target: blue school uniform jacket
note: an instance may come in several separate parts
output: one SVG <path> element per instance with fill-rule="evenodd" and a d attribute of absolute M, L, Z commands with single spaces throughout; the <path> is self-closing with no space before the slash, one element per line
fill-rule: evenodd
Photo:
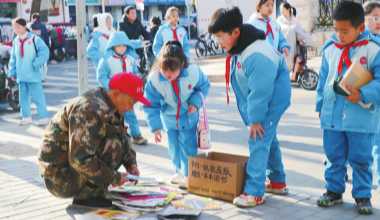
<path fill-rule="evenodd" d="M 286 39 L 281 30 L 280 27 L 276 21 L 269 18 L 262 20 L 258 18 L 256 14 L 255 14 L 250 17 L 248 23 L 261 30 L 265 33 L 267 33 L 267 20 L 269 19 L 272 29 L 274 37 L 269 33 L 266 37 L 267 42 L 271 45 L 281 53 L 284 48 L 286 48 L 290 49 L 290 45 L 288 44 Z"/>
<path fill-rule="evenodd" d="M 91 35 L 91 39 L 87 47 L 87 57 L 97 66 L 100 60 L 103 56 L 106 49 L 107 43 L 110 36 L 97 31 L 94 31 Z"/>
<path fill-rule="evenodd" d="M 161 25 L 156 34 L 153 44 L 153 52 L 155 56 L 159 56 L 158 55 L 161 49 L 167 41 L 171 41 L 174 40 L 173 35 L 170 24 L 166 23 L 166 24 Z M 188 37 L 187 32 L 182 26 L 177 26 L 177 35 L 182 46 L 186 56 L 190 59 L 190 45 Z"/>
<path fill-rule="evenodd" d="M 349 56 L 352 61 L 359 60 L 373 75 L 374 79 L 369 83 L 360 89 L 362 100 L 365 104 L 373 104 L 370 108 L 364 108 L 357 104 L 352 103 L 343 96 L 335 94 L 333 87 L 334 81 L 338 76 L 338 64 L 343 50 L 338 48 L 334 43 L 339 43 L 335 35 L 324 45 L 322 59 L 322 63 L 320 71 L 320 79 L 317 90 L 317 96 L 316 111 L 320 113 L 321 128 L 326 129 L 345 131 L 371 133 L 376 133 L 378 129 L 380 117 L 380 53 L 380 42 L 367 32 L 365 32 L 358 37 L 357 41 L 368 40 L 369 44 L 362 46 L 354 47 L 350 49 Z M 347 65 L 343 65 L 343 76 L 347 69 Z"/>
<path fill-rule="evenodd" d="M 136 54 L 134 49 L 132 48 L 133 44 L 128 38 L 124 32 L 116 32 L 111 35 L 109 42 L 107 43 L 105 55 L 103 57 L 100 61 L 97 70 L 97 80 L 102 87 L 108 90 L 109 88 L 109 82 L 112 76 L 115 74 L 123 72 L 123 63 L 121 57 L 114 52 L 113 47 L 119 45 L 126 45 L 127 49 L 124 55 L 124 60 L 126 64 L 125 72 L 130 72 L 135 74 L 139 74 L 136 62 Z"/>
<path fill-rule="evenodd" d="M 147 116 L 147 120 L 152 132 L 164 128 L 163 123 L 164 123 L 166 129 L 177 129 L 181 130 L 194 128 L 197 125 L 199 116 L 198 111 L 190 114 L 188 112 L 188 107 L 190 104 L 195 106 L 199 109 L 202 105 L 202 96 L 206 97 L 210 87 L 210 83 L 207 77 L 197 65 L 191 65 L 187 68 L 182 70 L 179 77 L 180 97 L 181 101 L 180 116 L 178 122 L 178 128 L 176 119 L 177 107 L 177 98 L 171 84 L 162 74 L 157 72 L 150 74 L 145 89 L 145 95 L 151 102 L 151 106 L 149 107 L 144 106 L 144 110 Z"/>
<path fill-rule="evenodd" d="M 41 38 L 34 34 L 29 32 L 27 35 L 27 39 L 24 44 L 24 57 L 21 56 L 21 44 L 18 35 L 13 41 L 10 59 L 9 64 L 9 70 L 8 77 L 16 77 L 17 82 L 27 82 L 36 83 L 42 81 L 42 69 L 43 65 L 47 63 L 49 58 L 49 49 Z"/>
<path fill-rule="evenodd" d="M 232 55 L 231 64 L 231 70 L 230 81 L 236 97 L 238 109 L 244 123 L 248 126 L 253 124 L 262 123 L 273 120 L 278 120 L 290 104 L 291 89 L 290 85 L 289 72 L 285 60 L 269 43 L 264 40 L 264 33 L 249 25 L 243 25 L 237 46 L 230 51 Z"/>

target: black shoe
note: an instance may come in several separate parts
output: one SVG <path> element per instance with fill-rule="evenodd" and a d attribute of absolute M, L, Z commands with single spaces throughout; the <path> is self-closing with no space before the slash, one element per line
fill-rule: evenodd
<path fill-rule="evenodd" d="M 96 197 L 98 198 L 80 199 L 74 199 L 72 204 L 74 205 L 78 205 L 91 207 L 102 208 L 107 208 L 112 206 L 112 201 L 107 199 L 103 197 Z"/>
<path fill-rule="evenodd" d="M 369 198 L 357 198 L 355 199 L 357 208 L 359 214 L 364 215 L 369 215 L 373 214 L 371 202 Z"/>
<path fill-rule="evenodd" d="M 133 144 L 140 145 L 146 145 L 148 144 L 148 140 L 142 137 L 143 136 L 137 136 L 139 137 L 135 137 L 131 138 L 133 139 Z"/>
<path fill-rule="evenodd" d="M 330 207 L 339 204 L 343 203 L 342 196 L 342 194 L 335 193 L 330 191 L 328 191 L 322 195 L 317 201 L 317 205 L 321 207 Z"/>

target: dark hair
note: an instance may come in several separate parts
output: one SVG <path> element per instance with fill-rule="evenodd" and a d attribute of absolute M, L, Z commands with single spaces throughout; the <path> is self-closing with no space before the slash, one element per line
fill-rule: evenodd
<path fill-rule="evenodd" d="M 136 7 L 134 6 L 129 6 L 125 8 L 124 11 L 125 14 L 130 14 L 128 13 L 132 10 L 136 10 Z"/>
<path fill-rule="evenodd" d="M 211 21 L 208 27 L 208 32 L 213 34 L 219 32 L 219 31 L 231 33 L 235 28 L 239 28 L 242 26 L 243 22 L 243 18 L 241 13 L 238 7 L 232 7 L 234 8 L 225 9 L 221 8 L 214 12 L 212 16 Z"/>
<path fill-rule="evenodd" d="M 186 56 L 183 50 L 181 43 L 177 41 L 169 41 L 165 43 L 165 44 L 162 48 L 157 59 L 154 69 L 156 73 L 158 69 L 166 70 L 175 71 L 179 69 L 186 68 L 189 66 L 188 61 Z"/>
<path fill-rule="evenodd" d="M 151 18 L 151 21 L 154 25 L 159 26 L 161 25 L 161 19 L 157 16 L 155 16 Z"/>
<path fill-rule="evenodd" d="M 25 19 L 20 17 L 18 17 L 14 19 L 13 18 L 13 22 L 18 24 L 24 27 L 26 27 L 27 23 Z"/>
<path fill-rule="evenodd" d="M 256 7 L 256 11 L 259 12 L 260 8 L 266 3 L 270 0 L 261 0 L 257 3 Z"/>
<path fill-rule="evenodd" d="M 361 4 L 354 2 L 348 1 L 344 1 L 340 3 L 339 3 L 334 10 L 333 15 L 333 20 L 338 21 L 350 21 L 352 25 L 352 26 L 357 27 L 364 23 L 365 16 L 364 14 L 364 10 Z"/>
<path fill-rule="evenodd" d="M 296 17 L 297 13 L 295 8 L 290 5 L 289 3 L 285 2 L 280 5 L 290 12 L 290 15 L 294 15 L 292 16 Z"/>
<path fill-rule="evenodd" d="M 363 6 L 365 15 L 367 16 L 368 15 L 371 13 L 372 13 L 373 10 L 377 8 L 380 8 L 380 3 L 379 1 L 375 1 L 371 0 L 372 1 L 367 1 Z"/>
<path fill-rule="evenodd" d="M 40 18 L 40 17 L 39 13 L 33 13 L 32 15 L 32 19 L 36 19 L 39 20 Z"/>
<path fill-rule="evenodd" d="M 93 28 L 95 28 L 99 26 L 98 20 L 98 16 L 94 16 L 93 19 Z"/>

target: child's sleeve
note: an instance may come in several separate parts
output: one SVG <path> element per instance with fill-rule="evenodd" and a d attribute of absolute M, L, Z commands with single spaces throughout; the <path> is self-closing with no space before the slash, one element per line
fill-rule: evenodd
<path fill-rule="evenodd" d="M 108 90 L 109 90 L 110 73 L 110 69 L 107 62 L 106 62 L 105 58 L 101 58 L 97 68 L 96 74 L 97 80 L 100 86 L 105 89 Z"/>
<path fill-rule="evenodd" d="M 87 47 L 87 56 L 93 63 L 98 64 L 101 57 L 99 53 L 99 38 L 94 35 L 92 35 L 92 38 Z"/>
<path fill-rule="evenodd" d="M 325 85 L 329 70 L 329 68 L 327 60 L 325 54 L 323 54 L 322 57 L 322 61 L 319 73 L 319 80 L 317 88 L 316 108 L 316 112 L 318 112 L 320 113 L 322 108 L 323 98 L 324 89 Z"/>
<path fill-rule="evenodd" d="M 161 49 L 163 45 L 162 28 L 158 28 L 160 29 L 158 30 L 153 42 L 153 46 L 152 47 L 154 56 L 158 56 Z"/>
<path fill-rule="evenodd" d="M 248 78 L 248 82 L 249 92 L 247 99 L 247 103 L 248 123 L 250 125 L 260 123 L 264 121 L 268 111 L 269 104 L 272 99 L 274 88 L 275 79 L 277 74 L 277 68 L 270 59 L 261 54 L 256 53 L 247 58 L 244 62 L 243 65 Z"/>
<path fill-rule="evenodd" d="M 279 43 L 278 47 L 280 48 L 278 48 L 281 53 L 282 53 L 283 49 L 286 48 L 290 49 L 290 46 L 287 41 L 281 30 L 279 32 Z"/>
<path fill-rule="evenodd" d="M 191 57 L 190 51 L 191 47 L 191 45 L 190 45 L 187 31 L 184 28 L 185 37 L 184 35 L 183 42 L 183 49 L 185 54 L 188 59 Z"/>
<path fill-rule="evenodd" d="M 9 64 L 9 70 L 7 75 L 9 76 L 7 77 L 16 77 L 16 53 L 15 49 L 16 45 L 16 41 L 14 40 L 12 45 L 13 45 L 11 50 Z"/>
<path fill-rule="evenodd" d="M 41 66 L 42 66 L 48 62 L 49 58 L 49 49 L 45 43 L 40 37 L 36 36 L 34 36 L 35 43 L 37 51 L 37 54 L 33 62 L 33 67 L 37 69 L 41 68 Z"/>
<path fill-rule="evenodd" d="M 361 96 L 364 103 L 373 103 L 377 105 L 380 105 L 380 51 L 376 56 L 370 68 L 373 75 L 373 80 L 371 81 L 366 85 L 361 88 L 360 89 Z"/>
<path fill-rule="evenodd" d="M 142 40 L 138 39 L 132 40 L 130 38 L 131 47 L 134 49 L 138 49 L 143 48 L 143 44 Z"/>
<path fill-rule="evenodd" d="M 138 67 L 138 63 L 137 65 L 138 60 L 137 59 L 133 59 L 132 61 L 132 65 L 133 73 L 137 75 L 141 75 L 140 71 Z"/>
<path fill-rule="evenodd" d="M 208 93 L 210 86 L 210 82 L 208 78 L 202 71 L 198 66 L 197 68 L 199 72 L 199 79 L 197 83 L 194 87 L 194 91 L 192 95 L 190 96 L 189 100 L 189 104 L 193 105 L 197 107 L 197 109 L 200 109 L 202 105 L 202 95 L 205 99 L 208 94 Z"/>
<path fill-rule="evenodd" d="M 152 132 L 163 129 L 163 127 L 160 115 L 161 109 L 161 102 L 163 98 L 159 93 L 154 87 L 152 83 L 149 80 L 146 84 L 145 88 L 144 95 L 151 103 L 151 105 L 149 106 L 143 106 L 144 111 L 146 115 L 148 124 Z"/>

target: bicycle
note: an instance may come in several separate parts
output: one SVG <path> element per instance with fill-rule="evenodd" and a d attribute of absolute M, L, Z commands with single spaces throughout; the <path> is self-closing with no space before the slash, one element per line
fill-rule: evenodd
<path fill-rule="evenodd" d="M 152 43 L 148 42 L 145 42 L 143 47 L 142 49 L 142 53 L 140 52 L 137 53 L 139 57 L 138 67 L 141 74 L 141 77 L 144 81 L 145 82 L 148 75 L 152 67 L 154 62 L 154 58 L 155 58 L 152 51 Z"/>
<path fill-rule="evenodd" d="M 307 66 L 307 58 L 308 60 L 307 53 L 307 46 L 306 46 L 301 42 L 297 42 L 297 46 L 299 53 L 299 55 L 295 58 L 295 62 L 299 56 L 302 60 L 302 62 L 300 62 L 301 66 L 301 67 L 300 71 L 296 73 L 296 79 L 295 83 L 296 83 L 304 89 L 307 90 L 315 90 L 318 84 L 319 78 L 319 74 L 315 71 Z"/>
<path fill-rule="evenodd" d="M 211 34 L 205 33 L 199 36 L 195 45 L 195 49 L 197 57 L 199 58 L 201 57 L 210 55 L 210 56 L 219 54 L 224 52 L 217 42 L 214 39 Z"/>

